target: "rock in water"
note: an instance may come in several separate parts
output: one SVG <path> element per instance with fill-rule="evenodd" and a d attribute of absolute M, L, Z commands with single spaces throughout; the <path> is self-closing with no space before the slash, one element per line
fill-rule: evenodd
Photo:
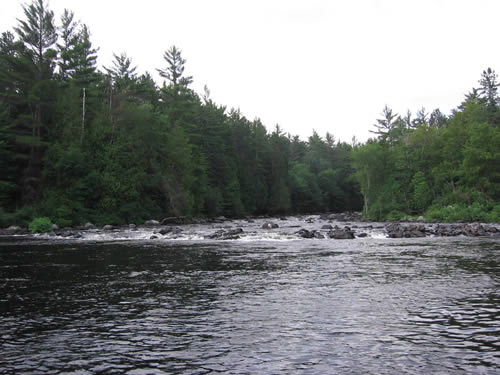
<path fill-rule="evenodd" d="M 419 225 L 411 224 L 406 226 L 399 223 L 394 222 L 387 225 L 386 230 L 389 238 L 417 238 L 426 236 L 426 230 L 425 225 L 421 224 Z"/>
<path fill-rule="evenodd" d="M 324 235 L 317 231 L 314 231 L 313 234 L 314 238 L 320 239 L 324 239 L 325 238 Z"/>
<path fill-rule="evenodd" d="M 173 217 L 168 217 L 161 220 L 161 225 L 168 225 L 170 224 L 181 225 L 186 223 L 186 217 L 184 216 L 177 216 Z"/>
<path fill-rule="evenodd" d="M 17 233 L 22 231 L 22 228 L 18 226 L 10 226 L 5 230 L 12 233 Z"/>
<path fill-rule="evenodd" d="M 211 239 L 230 240 L 235 240 L 240 238 L 239 234 L 243 233 L 243 229 L 241 228 L 234 228 L 236 229 L 227 230 L 227 231 L 222 229 L 217 231 L 214 233 L 210 235 L 209 235 L 205 237 Z"/>
<path fill-rule="evenodd" d="M 84 229 L 87 230 L 92 229 L 96 229 L 96 226 L 93 224 L 89 222 L 88 222 L 84 225 Z"/>
<path fill-rule="evenodd" d="M 184 230 L 178 227 L 165 227 L 167 228 L 162 228 L 158 233 L 162 235 L 171 234 L 178 234 Z"/>
<path fill-rule="evenodd" d="M 355 238 L 354 233 L 349 227 L 345 227 L 344 229 L 338 229 L 328 232 L 328 236 L 331 238 L 336 239 L 353 239 Z"/>
<path fill-rule="evenodd" d="M 296 235 L 302 238 L 310 239 L 313 238 L 319 239 L 323 239 L 325 238 L 323 234 L 318 231 L 314 230 L 310 231 L 306 229 L 303 228 L 296 232 L 295 233 Z"/>
<path fill-rule="evenodd" d="M 279 228 L 279 225 L 275 223 L 267 222 L 262 225 L 262 229 L 274 229 Z"/>
<path fill-rule="evenodd" d="M 307 238 L 307 239 L 315 237 L 313 232 L 306 229 L 300 229 L 299 231 L 295 232 L 296 235 L 302 238 Z"/>

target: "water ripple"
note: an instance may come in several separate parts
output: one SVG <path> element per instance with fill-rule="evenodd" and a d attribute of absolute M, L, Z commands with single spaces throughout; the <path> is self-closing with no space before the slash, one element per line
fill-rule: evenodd
<path fill-rule="evenodd" d="M 118 243 L 43 243 L 3 246 L 0 250 L 0 373 L 67 374 L 233 374 L 276 373 L 324 374 L 337 373 L 389 374 L 422 373 L 494 374 L 500 371 L 499 245 L 494 239 L 427 239 L 414 240 L 324 241 L 201 243 L 168 244 Z"/>

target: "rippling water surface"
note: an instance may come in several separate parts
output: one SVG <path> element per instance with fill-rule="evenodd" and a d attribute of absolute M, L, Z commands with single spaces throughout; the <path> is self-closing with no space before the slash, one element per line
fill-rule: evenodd
<path fill-rule="evenodd" d="M 215 373 L 262 374 L 283 373 L 316 374 L 344 373 L 349 374 L 460 373 L 498 374 L 500 370 L 499 264 L 500 246 L 498 239 L 438 238 L 397 240 L 369 239 L 320 241 L 310 240 L 283 241 L 167 242 L 141 241 L 83 243 L 0 239 L 0 373 L 40 374 L 45 373 L 92 374 L 211 374 Z"/>

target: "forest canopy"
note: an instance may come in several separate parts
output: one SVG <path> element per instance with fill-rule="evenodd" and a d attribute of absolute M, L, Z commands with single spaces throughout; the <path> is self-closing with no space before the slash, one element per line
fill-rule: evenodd
<path fill-rule="evenodd" d="M 24 17 L 13 30 L 2 32 L 0 40 L 0 226 L 29 223 L 34 217 L 47 217 L 60 226 L 78 225 L 90 221 L 99 224 L 123 224 L 170 216 L 226 216 L 265 215 L 362 210 L 367 218 L 380 220 L 401 218 L 410 215 L 425 215 L 427 219 L 500 221 L 500 120 L 497 75 L 490 67 L 483 72 L 478 84 L 449 116 L 436 109 L 429 113 L 423 108 L 413 116 L 410 112 L 401 117 L 386 106 L 374 127 L 374 137 L 363 144 L 339 142 L 329 132 L 323 137 L 314 132 L 306 141 L 287 133 L 278 125 L 270 132 L 259 119 L 249 120 L 239 111 L 214 102 L 207 87 L 202 95 L 189 88 L 193 81 L 180 47 L 172 46 L 163 51 L 163 64 L 156 69 L 163 80 L 159 86 L 149 73 L 138 74 L 132 59 L 124 52 L 115 53 L 113 63 L 100 70 L 97 66 L 98 49 L 94 46 L 88 26 L 77 21 L 72 11 L 66 10 L 57 17 L 44 0 L 36 0 L 24 7 Z"/>

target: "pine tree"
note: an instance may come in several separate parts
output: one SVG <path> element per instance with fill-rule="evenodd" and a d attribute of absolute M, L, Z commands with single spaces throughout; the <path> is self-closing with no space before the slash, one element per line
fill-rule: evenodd
<path fill-rule="evenodd" d="M 70 76 L 79 87 L 84 87 L 88 89 L 92 84 L 96 82 L 98 78 L 96 74 L 96 62 L 98 49 L 92 47 L 92 44 L 90 40 L 90 32 L 88 26 L 84 24 L 79 31 L 70 57 L 72 69 Z"/>
<path fill-rule="evenodd" d="M 161 77 L 166 78 L 174 87 L 181 86 L 185 87 L 189 86 L 192 82 L 192 76 L 183 76 L 184 72 L 184 67 L 186 60 L 182 58 L 181 54 L 181 50 L 176 47 L 177 46 L 172 46 L 170 49 L 164 52 L 164 59 L 167 64 L 167 69 L 157 69 Z"/>
<path fill-rule="evenodd" d="M 58 37 L 54 21 L 54 12 L 47 9 L 47 4 L 42 0 L 34 0 L 30 6 L 23 5 L 23 8 L 26 20 L 18 20 L 19 26 L 14 28 L 20 38 L 20 40 L 26 44 L 30 50 L 33 61 L 37 69 L 37 75 L 38 82 L 47 77 L 47 73 L 51 73 L 52 66 L 55 56 L 55 51 L 50 49 L 56 42 Z"/>
<path fill-rule="evenodd" d="M 481 78 L 479 81 L 480 87 L 478 91 L 481 97 L 485 101 L 487 106 L 491 109 L 497 107 L 498 103 L 498 91 L 499 83 L 497 82 L 498 76 L 495 71 L 490 68 L 483 71 Z"/>
<path fill-rule="evenodd" d="M 26 20 L 18 20 L 19 26 L 14 28 L 25 47 L 24 54 L 18 58 L 18 70 L 26 72 L 32 71 L 34 75 L 24 74 L 23 80 L 28 89 L 27 103 L 29 107 L 29 112 L 23 114 L 23 126 L 31 124 L 31 136 L 18 140 L 29 147 L 29 155 L 27 167 L 25 168 L 23 181 L 24 199 L 27 202 L 35 200 L 39 192 L 41 172 L 41 162 L 43 158 L 42 138 L 47 131 L 47 116 L 44 112 L 49 102 L 53 100 L 51 80 L 54 71 L 57 52 L 52 47 L 58 39 L 54 22 L 54 13 L 48 9 L 43 0 L 34 0 L 31 5 L 24 5 L 23 8 Z"/>
<path fill-rule="evenodd" d="M 370 130 L 370 132 L 376 134 L 380 139 L 384 141 L 388 140 L 391 141 L 391 132 L 395 127 L 396 120 L 398 115 L 393 113 L 392 109 L 391 109 L 386 105 L 383 110 L 382 114 L 383 118 L 377 119 L 377 123 L 374 126 L 378 129 L 374 131 Z"/>
<path fill-rule="evenodd" d="M 61 18 L 60 37 L 62 43 L 57 43 L 57 49 L 60 58 L 58 64 L 59 70 L 59 74 L 63 80 L 69 79 L 69 72 L 73 70 L 72 57 L 73 51 L 78 40 L 78 35 L 77 31 L 78 23 L 74 21 L 74 13 L 68 9 L 64 9 L 64 12 Z"/>
<path fill-rule="evenodd" d="M 132 61 L 124 52 L 119 55 L 113 54 L 114 59 L 112 67 L 105 67 L 106 71 L 112 80 L 114 89 L 119 92 L 131 88 L 129 87 L 137 81 L 137 76 L 136 71 L 137 67 L 132 65 Z"/>

